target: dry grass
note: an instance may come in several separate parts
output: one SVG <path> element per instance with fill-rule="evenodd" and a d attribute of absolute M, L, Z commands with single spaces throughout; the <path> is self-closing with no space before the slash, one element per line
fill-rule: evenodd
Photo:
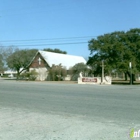
<path fill-rule="evenodd" d="M 130 83 L 130 81 L 120 80 L 112 80 L 112 84 L 116 84 L 129 85 Z M 140 84 L 140 80 L 136 80 L 138 81 L 134 81 L 134 85 L 139 85 Z"/>

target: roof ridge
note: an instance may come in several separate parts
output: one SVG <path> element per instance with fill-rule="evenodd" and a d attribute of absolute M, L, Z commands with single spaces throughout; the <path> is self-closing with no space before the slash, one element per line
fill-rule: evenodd
<path fill-rule="evenodd" d="M 69 56 L 80 57 L 84 58 L 81 56 L 79 56 L 67 54 L 59 53 L 46 51 L 40 50 L 37 52 L 44 52 L 56 54 L 60 55 L 64 55 L 67 56 L 65 55 Z"/>

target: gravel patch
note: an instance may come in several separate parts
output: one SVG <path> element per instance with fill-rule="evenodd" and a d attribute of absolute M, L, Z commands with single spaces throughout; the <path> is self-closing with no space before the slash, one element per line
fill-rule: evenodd
<path fill-rule="evenodd" d="M 94 120 L 89 119 L 85 116 L 81 116 L 59 115 L 51 113 L 49 114 L 33 112 L 31 112 L 28 110 L 23 110 L 11 108 L 0 108 L 0 140 L 129 140 L 129 134 L 132 124 L 116 124 L 113 122 L 97 122 Z"/>

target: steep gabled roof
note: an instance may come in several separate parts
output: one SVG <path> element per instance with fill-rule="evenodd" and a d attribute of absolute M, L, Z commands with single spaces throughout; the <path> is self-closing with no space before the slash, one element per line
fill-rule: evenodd
<path fill-rule="evenodd" d="M 82 63 L 86 64 L 86 60 L 82 57 L 80 56 L 76 56 L 65 54 L 56 53 L 44 51 L 38 51 L 38 53 L 40 53 L 43 58 L 48 64 L 50 67 L 54 64 L 57 65 L 61 64 L 61 65 L 66 67 L 66 69 L 68 69 L 78 63 Z"/>

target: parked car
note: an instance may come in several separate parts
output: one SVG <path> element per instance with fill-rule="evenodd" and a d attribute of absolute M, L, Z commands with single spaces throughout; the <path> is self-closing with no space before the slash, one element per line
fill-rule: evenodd
<path fill-rule="evenodd" d="M 14 77 L 13 74 L 8 75 L 9 78 L 13 78 Z"/>

